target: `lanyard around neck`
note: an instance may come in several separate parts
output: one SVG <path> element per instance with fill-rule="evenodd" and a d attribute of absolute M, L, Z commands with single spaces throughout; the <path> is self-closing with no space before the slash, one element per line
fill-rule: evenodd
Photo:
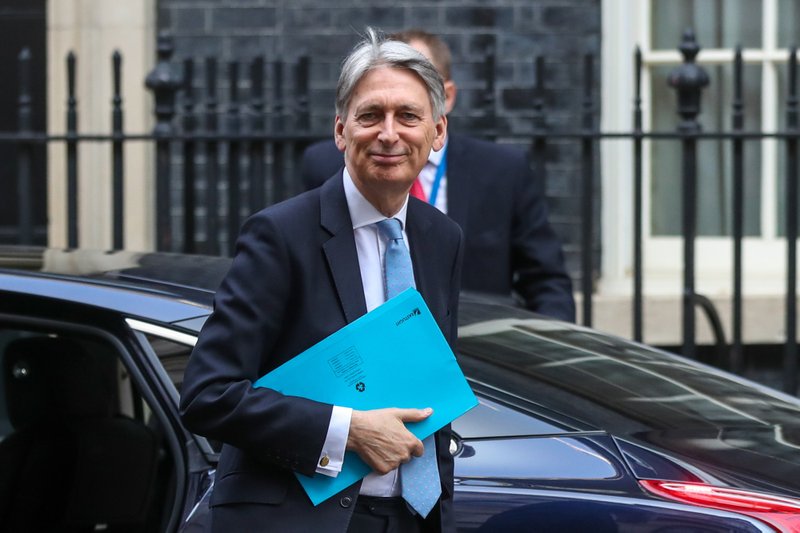
<path fill-rule="evenodd" d="M 442 178 L 446 172 L 447 161 L 446 156 L 446 151 L 447 147 L 445 146 L 442 150 L 442 156 L 439 164 L 437 167 L 435 176 L 434 180 L 429 197 L 428 201 L 431 205 L 435 205 L 438 192 L 441 182 Z"/>

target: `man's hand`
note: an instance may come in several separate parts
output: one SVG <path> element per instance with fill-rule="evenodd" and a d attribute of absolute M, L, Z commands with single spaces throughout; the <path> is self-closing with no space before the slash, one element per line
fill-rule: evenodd
<path fill-rule="evenodd" d="M 425 419 L 432 414 L 432 409 L 409 409 L 388 408 L 366 411 L 353 410 L 346 448 L 355 452 L 377 473 L 385 474 L 399 467 L 399 464 L 408 462 L 412 456 L 421 456 L 424 451 L 423 443 L 405 428 L 404 422 L 417 422 Z"/>

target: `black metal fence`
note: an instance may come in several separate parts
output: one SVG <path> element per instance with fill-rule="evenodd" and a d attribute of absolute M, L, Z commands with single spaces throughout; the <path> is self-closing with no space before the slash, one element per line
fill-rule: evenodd
<path fill-rule="evenodd" d="M 298 169 L 299 156 L 308 144 L 331 133 L 310 130 L 309 109 L 309 60 L 304 58 L 292 66 L 255 57 L 247 66 L 247 83 L 242 83 L 241 63 L 226 64 L 228 98 L 224 108 L 217 93 L 221 68 L 213 57 L 203 62 L 205 95 L 194 91 L 195 61 L 173 64 L 170 38 L 159 36 L 158 63 L 145 82 L 155 97 L 156 125 L 152 133 L 131 134 L 124 131 L 120 89 L 121 57 L 113 54 L 114 90 L 111 134 L 78 134 L 75 94 L 75 56 L 68 56 L 68 94 L 65 136 L 32 131 L 30 124 L 30 102 L 27 73 L 30 59 L 24 51 L 20 56 L 19 131 L 0 133 L 0 142 L 17 146 L 18 164 L 19 243 L 32 242 L 30 177 L 34 145 L 64 142 L 67 153 L 67 240 L 70 247 L 78 247 L 78 144 L 84 142 L 108 142 L 112 153 L 113 205 L 113 248 L 123 249 L 123 160 L 126 141 L 153 141 L 156 149 L 157 214 L 156 239 L 158 250 L 229 254 L 244 215 L 297 193 L 301 188 Z M 548 128 L 543 96 L 547 78 L 543 57 L 533 58 L 535 74 L 533 132 L 523 135 L 493 129 L 494 79 L 488 75 L 484 104 L 490 128 L 472 133 L 478 136 L 512 138 L 530 145 L 533 161 L 541 175 L 547 176 L 546 153 L 551 142 L 569 141 L 580 144 L 581 176 L 580 286 L 583 324 L 592 326 L 594 282 L 598 271 L 595 234 L 599 143 L 612 139 L 629 141 L 633 148 L 633 275 L 632 328 L 634 340 L 643 339 L 643 142 L 647 139 L 670 139 L 681 144 L 683 260 L 682 353 L 691 357 L 696 355 L 696 308 L 703 310 L 733 371 L 743 371 L 742 306 L 742 250 L 744 210 L 744 142 L 773 138 L 785 143 L 787 280 L 786 285 L 786 335 L 784 359 L 783 389 L 796 394 L 798 385 L 796 255 L 798 192 L 798 107 L 796 50 L 790 50 L 787 95 L 785 105 L 786 129 L 774 132 L 744 130 L 742 88 L 742 50 L 735 50 L 733 100 L 730 131 L 703 132 L 699 123 L 701 94 L 709 79 L 695 61 L 699 49 L 691 32 L 685 32 L 680 49 L 685 61 L 671 73 L 668 82 L 676 89 L 680 123 L 675 131 L 644 131 L 642 126 L 641 53 L 635 52 L 636 78 L 631 131 L 599 132 L 593 55 L 585 56 L 581 129 L 567 131 Z M 732 339 L 728 344 L 713 304 L 695 290 L 695 247 L 697 235 L 697 144 L 709 139 L 730 142 L 732 149 L 733 189 L 732 199 L 733 231 Z M 493 73 L 494 52 L 486 51 L 486 73 Z M 287 72 L 293 77 L 292 95 L 285 94 Z M 239 89 L 244 85 L 250 89 L 246 96 Z"/>

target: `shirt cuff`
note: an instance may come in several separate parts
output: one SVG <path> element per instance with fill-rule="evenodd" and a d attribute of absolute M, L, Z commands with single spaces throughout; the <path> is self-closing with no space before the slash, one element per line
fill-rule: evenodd
<path fill-rule="evenodd" d="M 316 470 L 317 473 L 331 477 L 336 477 L 341 470 L 345 454 L 352 412 L 351 408 L 342 407 L 334 405 L 332 411 L 327 434 L 318 462 Z"/>

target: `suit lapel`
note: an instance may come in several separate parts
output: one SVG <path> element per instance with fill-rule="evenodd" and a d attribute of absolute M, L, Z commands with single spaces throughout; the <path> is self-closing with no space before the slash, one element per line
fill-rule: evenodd
<path fill-rule="evenodd" d="M 323 245 L 323 252 L 330 270 L 343 312 L 348 323 L 352 322 L 366 313 L 366 305 L 351 220 L 344 192 L 341 169 L 337 178 L 327 180 L 320 188 L 320 219 L 322 227 L 332 235 Z"/>
<path fill-rule="evenodd" d="M 447 161 L 447 196 L 448 202 L 447 206 L 448 216 L 458 224 L 466 234 L 469 206 L 469 193 L 472 170 L 469 166 L 468 158 L 464 152 L 466 148 L 458 136 L 450 136 L 447 147 L 446 157 Z"/>
<path fill-rule="evenodd" d="M 424 204 L 417 199 L 409 198 L 406 231 L 409 237 L 409 246 L 414 272 L 415 281 L 417 289 L 425 299 L 431 294 L 431 280 L 425 268 L 425 264 L 431 264 L 432 258 L 436 257 L 437 251 L 435 245 L 427 234 L 431 226 L 431 222 L 423 208 Z"/>

